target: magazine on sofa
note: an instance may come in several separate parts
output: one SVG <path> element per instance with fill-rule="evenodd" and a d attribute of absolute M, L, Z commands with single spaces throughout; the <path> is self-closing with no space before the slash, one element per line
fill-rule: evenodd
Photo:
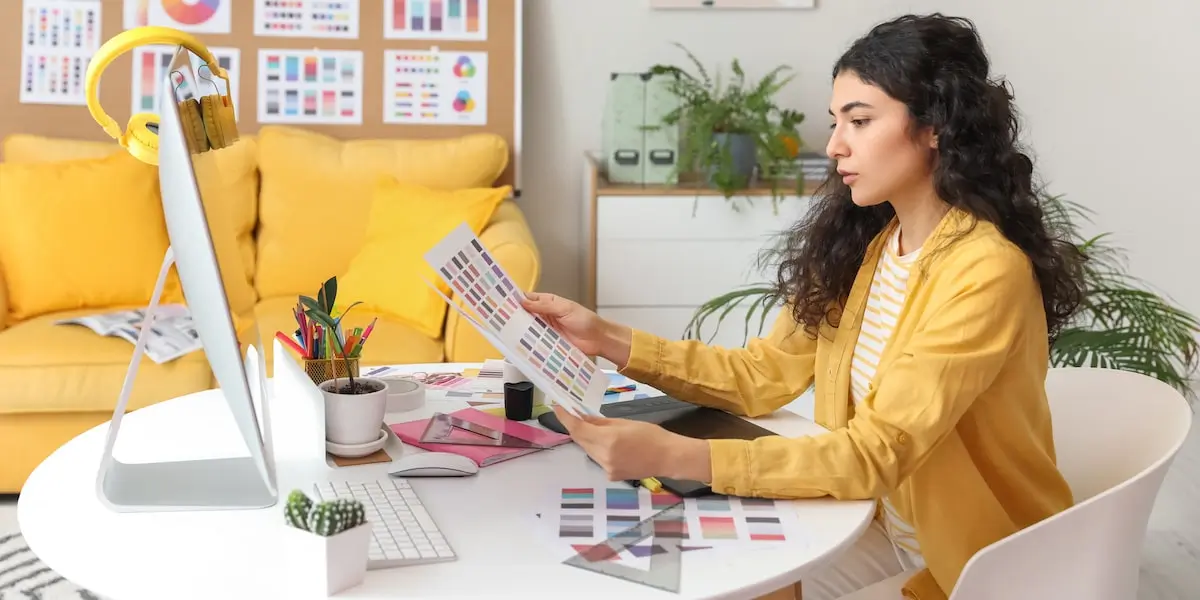
<path fill-rule="evenodd" d="M 201 349 L 202 345 L 188 309 L 182 305 L 159 305 L 147 340 L 145 352 L 154 362 L 160 364 L 172 361 L 193 351 Z M 145 316 L 145 309 L 133 309 L 60 320 L 55 324 L 64 325 L 83 325 L 100 335 L 117 337 L 136 345 L 138 336 Z"/>

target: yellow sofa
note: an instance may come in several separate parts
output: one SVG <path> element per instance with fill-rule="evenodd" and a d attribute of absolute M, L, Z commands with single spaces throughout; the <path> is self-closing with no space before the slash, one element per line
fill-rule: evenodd
<path fill-rule="evenodd" d="M 139 265 L 122 270 L 105 263 L 103 248 L 79 248 L 73 237 L 95 235 L 96 222 L 112 218 L 132 230 L 124 233 L 155 242 L 166 234 L 132 216 L 79 213 L 92 224 L 68 223 L 58 168 L 75 169 L 79 164 L 127 158 L 116 144 L 15 135 L 4 140 L 0 188 L 0 227 L 0 280 L 0 493 L 18 493 L 29 473 L 59 445 L 110 418 L 133 350 L 129 341 L 99 335 L 83 327 L 53 324 L 64 317 L 141 306 L 148 301 L 162 256 L 158 251 L 121 259 Z M 298 128 L 271 125 L 218 152 L 201 188 L 229 301 L 240 330 L 253 319 L 271 367 L 274 332 L 295 330 L 292 310 L 299 294 L 314 295 L 325 278 L 344 275 L 365 245 L 375 188 L 384 177 L 441 192 L 492 187 L 507 165 L 509 151 L 502 137 L 478 133 L 448 140 L 340 140 Z M 433 336 L 428 319 L 419 326 L 372 308 L 359 306 L 344 319 L 351 328 L 379 318 L 362 359 L 365 364 L 478 361 L 501 354 L 452 309 L 437 314 Z M 540 277 L 540 256 L 523 214 L 511 199 L 504 199 L 489 216 L 478 237 L 523 289 L 534 289 Z M 130 402 L 131 410 L 216 385 L 202 352 L 160 365 L 143 358 Z M 29 256 L 19 244 L 33 244 L 32 231 L 43 249 L 62 261 L 70 275 L 28 268 Z M 105 182 L 92 187 L 128 186 L 115 195 L 111 212 L 139 210 L 125 206 L 126 199 L 143 192 L 146 174 L 122 162 L 135 184 Z M 77 282 L 107 270 L 102 276 L 135 292 L 82 295 Z M 177 280 L 172 273 L 163 301 L 182 301 Z M 111 171 L 86 172 L 78 178 L 107 177 Z M 14 214 L 27 222 L 15 230 Z M 157 170 L 149 173 L 157 194 Z M 414 294 L 431 292 L 418 286 Z"/>

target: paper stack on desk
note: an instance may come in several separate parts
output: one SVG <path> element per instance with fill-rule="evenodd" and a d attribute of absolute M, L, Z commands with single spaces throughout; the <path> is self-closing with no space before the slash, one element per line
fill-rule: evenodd
<path fill-rule="evenodd" d="M 429 417 L 417 420 L 393 424 L 389 426 L 404 443 L 424 450 L 455 453 L 469 458 L 481 467 L 487 466 L 536 452 L 541 451 L 541 448 L 496 447 L 460 444 L 428 443 L 420 441 L 430 421 Z M 551 447 L 570 442 L 570 437 L 565 435 L 513 421 L 472 408 L 468 408 L 449 413 L 450 415 L 542 446 Z M 467 432 L 461 433 L 465 436 L 473 435 Z"/>

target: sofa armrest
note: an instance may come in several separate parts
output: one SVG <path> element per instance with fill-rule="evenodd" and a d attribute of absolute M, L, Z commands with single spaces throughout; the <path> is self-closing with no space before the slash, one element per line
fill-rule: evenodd
<path fill-rule="evenodd" d="M 539 281 L 541 268 L 540 255 L 524 215 L 514 201 L 506 200 L 497 209 L 491 220 L 480 234 L 479 239 L 493 257 L 523 291 L 533 290 Z M 502 353 L 490 343 L 454 309 L 449 309 L 444 329 L 445 355 L 447 362 L 481 362 L 487 358 L 502 358 Z M 450 298 L 463 307 L 462 301 L 454 294 Z"/>

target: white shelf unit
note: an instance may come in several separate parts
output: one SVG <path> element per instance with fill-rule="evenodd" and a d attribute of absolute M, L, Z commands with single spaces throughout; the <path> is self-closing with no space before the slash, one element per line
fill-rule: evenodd
<path fill-rule="evenodd" d="M 757 269 L 759 253 L 777 242 L 780 233 L 795 225 L 809 205 L 810 196 L 780 195 L 773 206 L 771 189 L 750 189 L 742 196 L 726 199 L 717 189 L 608 183 L 594 156 L 585 154 L 584 177 L 584 239 L 588 241 L 582 271 L 584 275 L 584 302 L 604 317 L 670 339 L 681 339 L 695 311 L 708 300 L 747 284 L 774 282 L 775 265 Z M 717 330 L 715 316 L 710 318 L 701 332 L 703 341 L 729 348 L 744 345 L 746 309 L 740 307 L 726 316 Z M 757 334 L 758 316 L 751 323 L 750 336 Z M 778 307 L 768 315 L 767 328 L 777 313 Z"/>

